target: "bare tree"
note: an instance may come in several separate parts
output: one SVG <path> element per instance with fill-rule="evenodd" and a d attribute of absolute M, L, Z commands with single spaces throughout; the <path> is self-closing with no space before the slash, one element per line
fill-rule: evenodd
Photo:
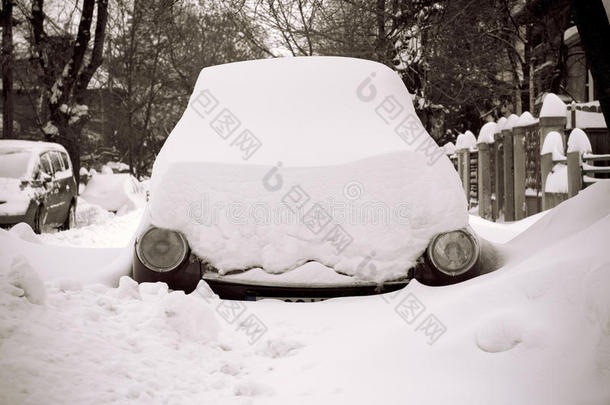
<path fill-rule="evenodd" d="M 13 98 L 13 33 L 12 29 L 13 23 L 13 0 L 2 0 L 2 9 L 0 12 L 0 18 L 2 21 L 2 55 L 1 59 L 2 69 L 2 99 L 3 107 L 2 111 L 3 127 L 2 137 L 7 138 L 13 138 L 14 105 Z"/>
<path fill-rule="evenodd" d="M 80 166 L 81 136 L 83 128 L 88 119 L 88 109 L 85 104 L 85 92 L 94 74 L 102 63 L 108 11 L 108 0 L 83 0 L 78 28 L 75 39 L 68 38 L 67 51 L 68 56 L 59 72 L 53 62 L 58 56 L 54 51 L 54 38 L 48 36 L 45 30 L 44 0 L 32 0 L 31 17 L 33 57 L 39 65 L 47 97 L 48 119 L 43 129 L 48 140 L 56 141 L 66 147 L 72 161 L 77 179 Z M 91 36 L 91 28 L 94 18 L 94 12 L 96 12 L 93 46 L 89 47 Z"/>

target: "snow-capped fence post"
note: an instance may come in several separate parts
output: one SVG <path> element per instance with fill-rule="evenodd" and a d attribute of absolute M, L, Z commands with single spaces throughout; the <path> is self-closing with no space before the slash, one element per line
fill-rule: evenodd
<path fill-rule="evenodd" d="M 513 129 L 514 179 L 515 218 L 516 221 L 525 218 L 527 215 L 526 190 L 526 174 L 527 170 L 526 161 L 526 135 L 531 126 L 536 125 L 537 122 L 530 113 L 526 111 L 519 118 Z"/>
<path fill-rule="evenodd" d="M 492 205 L 492 178 L 493 174 L 491 164 L 491 154 L 494 142 L 494 135 L 496 124 L 493 122 L 488 122 L 482 126 L 477 140 L 478 156 L 478 190 L 479 212 L 480 217 L 488 219 L 494 219 Z"/>
<path fill-rule="evenodd" d="M 561 136 L 563 147 L 565 149 L 565 129 L 567 122 L 567 107 L 559 97 L 552 93 L 548 93 L 544 99 L 539 118 L 540 126 L 540 144 L 543 145 L 541 149 L 541 178 L 542 200 L 542 209 L 545 210 L 551 207 L 549 197 L 546 192 L 546 183 L 547 177 L 552 170 L 553 166 L 553 158 L 552 153 L 543 153 L 545 142 L 549 133 L 555 132 Z"/>
<path fill-rule="evenodd" d="M 503 142 L 504 158 L 504 216 L 506 221 L 513 221 L 515 218 L 514 193 L 514 165 L 513 142 L 513 128 L 519 118 L 517 115 L 511 113 L 502 129 Z"/>
<path fill-rule="evenodd" d="M 571 132 L 568 139 L 567 159 L 568 173 L 568 197 L 570 198 L 578 194 L 582 187 L 582 158 L 583 154 L 592 151 L 591 144 L 585 132 L 578 128 L 574 128 Z"/>
<path fill-rule="evenodd" d="M 493 203 L 494 218 L 502 218 L 504 211 L 504 161 L 503 144 L 502 129 L 507 121 L 506 117 L 501 117 L 496 124 L 494 136 L 493 152 L 494 154 L 494 189 L 495 199 L 492 199 Z"/>
<path fill-rule="evenodd" d="M 467 201 L 470 208 L 471 194 L 471 174 L 473 167 L 471 160 L 471 151 L 474 151 L 476 147 L 476 139 L 471 131 L 466 131 L 466 133 L 458 135 L 455 146 L 458 159 L 459 173 L 465 193 Z"/>
<path fill-rule="evenodd" d="M 552 208 L 567 198 L 568 192 L 567 167 L 565 167 L 566 159 L 564 154 L 563 139 L 562 135 L 556 131 L 551 131 L 546 136 L 540 152 L 541 156 L 542 197 L 542 209 L 545 210 Z M 551 172 L 553 175 L 553 182 L 550 181 Z"/>

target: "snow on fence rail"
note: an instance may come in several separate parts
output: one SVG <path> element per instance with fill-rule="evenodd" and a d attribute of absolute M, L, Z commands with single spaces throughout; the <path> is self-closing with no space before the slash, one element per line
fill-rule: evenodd
<path fill-rule="evenodd" d="M 447 144 L 445 150 L 459 174 L 470 209 L 478 206 L 479 215 L 487 219 L 511 221 L 518 220 L 555 206 L 594 182 L 610 180 L 610 136 L 598 107 L 573 104 L 567 106 L 554 94 L 550 93 L 545 97 L 539 118 L 533 117 L 528 111 L 518 116 L 513 114 L 506 118 L 502 117 L 496 123 L 490 122 L 482 126 L 477 139 L 471 131 L 458 135 L 455 145 Z M 594 126 L 583 130 L 575 126 L 580 123 Z M 595 148 L 590 147 L 592 143 L 587 133 L 593 134 Z M 587 116 L 580 116 L 578 112 L 585 112 Z"/>

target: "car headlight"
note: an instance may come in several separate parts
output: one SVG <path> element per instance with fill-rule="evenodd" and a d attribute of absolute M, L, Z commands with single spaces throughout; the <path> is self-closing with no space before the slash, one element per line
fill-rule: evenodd
<path fill-rule="evenodd" d="M 428 256 L 434 266 L 443 273 L 449 276 L 458 276 L 465 273 L 472 268 L 478 259 L 480 251 L 478 240 L 467 230 L 457 230 L 452 232 L 442 233 L 437 235 L 433 238 L 428 247 Z"/>
<path fill-rule="evenodd" d="M 136 251 L 139 259 L 149 269 L 159 272 L 168 272 L 173 270 L 180 266 L 186 259 L 189 253 L 189 247 L 185 237 L 180 233 L 175 231 L 152 227 L 143 233 L 137 241 L 137 246 Z"/>

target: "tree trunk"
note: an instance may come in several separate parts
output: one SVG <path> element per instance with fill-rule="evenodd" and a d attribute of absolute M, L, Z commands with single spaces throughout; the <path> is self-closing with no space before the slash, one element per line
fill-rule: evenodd
<path fill-rule="evenodd" d="M 602 0 L 572 0 L 572 7 L 575 20 L 586 57 L 589 66 L 598 92 L 600 104 L 603 112 L 606 123 L 610 126 L 610 40 L 610 26 L 605 8 Z"/>
<path fill-rule="evenodd" d="M 13 62 L 13 57 L 12 50 L 13 46 L 12 23 L 12 14 L 13 0 L 2 0 L 2 78 L 2 106 L 3 127 L 2 138 L 13 138 L 14 107 L 13 98 L 13 78 L 12 74 Z"/>

